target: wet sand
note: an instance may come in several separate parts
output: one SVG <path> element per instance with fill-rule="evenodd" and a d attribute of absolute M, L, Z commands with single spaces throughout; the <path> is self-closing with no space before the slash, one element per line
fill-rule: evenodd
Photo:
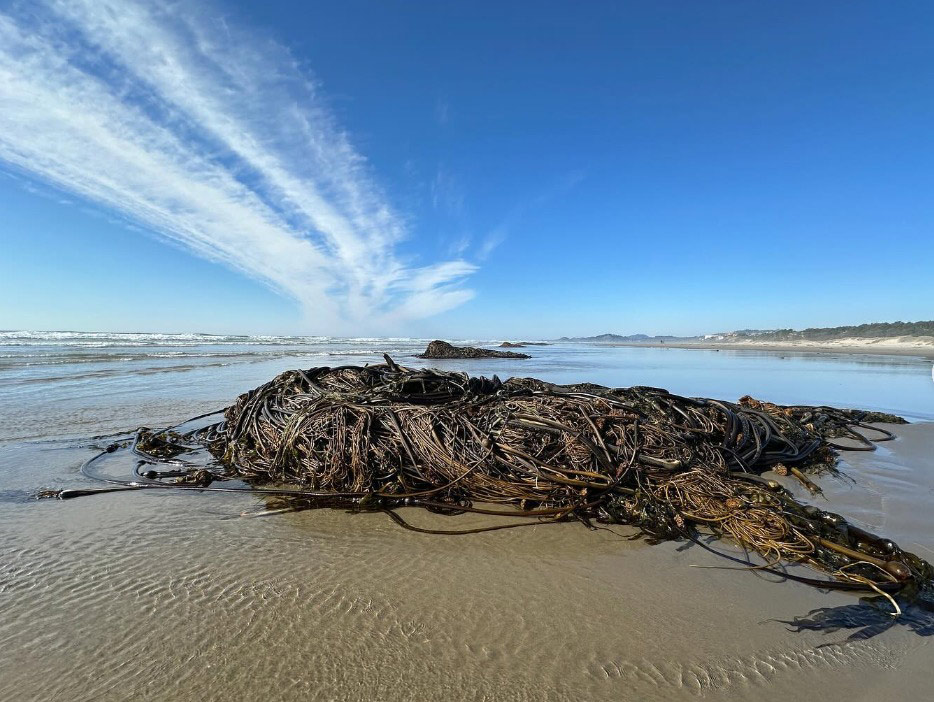
<path fill-rule="evenodd" d="M 266 506 L 257 496 L 133 492 L 61 502 L 24 500 L 37 485 L 58 488 L 85 484 L 77 469 L 91 449 L 62 442 L 0 446 L 3 496 L 0 517 L 0 699 L 33 700 L 319 699 L 592 700 L 751 699 L 784 701 L 803 692 L 812 700 L 924 699 L 928 693 L 934 615 L 911 609 L 891 628 L 888 615 L 858 604 L 855 597 L 721 568 L 726 562 L 693 545 L 631 541 L 628 529 L 590 531 L 580 524 L 545 525 L 467 536 L 434 536 L 403 531 L 383 515 L 323 511 L 241 518 Z M 848 479 L 821 479 L 829 507 L 882 532 L 928 558 L 934 558 L 934 524 L 929 507 L 934 491 L 934 423 L 896 427 L 899 438 L 873 453 L 846 453 Z M 472 514 L 447 519 L 410 509 L 405 516 L 418 526 L 469 527 L 489 522 Z"/>

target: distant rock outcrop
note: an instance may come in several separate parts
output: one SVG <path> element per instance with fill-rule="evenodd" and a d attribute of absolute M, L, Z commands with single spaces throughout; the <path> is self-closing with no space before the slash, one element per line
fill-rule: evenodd
<path fill-rule="evenodd" d="M 505 341 L 499 346 L 502 348 L 523 348 L 527 345 L 524 343 L 518 342 L 511 342 Z"/>
<path fill-rule="evenodd" d="M 435 340 L 430 343 L 423 354 L 418 354 L 417 357 L 427 359 L 462 359 L 485 358 L 505 358 L 526 359 L 531 357 L 527 354 L 504 351 L 500 351 L 471 347 L 456 347 L 446 342 L 439 340 Z"/>

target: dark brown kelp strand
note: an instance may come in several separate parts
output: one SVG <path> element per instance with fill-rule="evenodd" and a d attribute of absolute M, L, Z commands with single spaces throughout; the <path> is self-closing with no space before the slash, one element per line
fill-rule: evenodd
<path fill-rule="evenodd" d="M 822 579 L 788 576 L 818 586 L 911 594 L 932 586 L 934 571 L 929 564 L 890 541 L 857 528 L 838 515 L 801 503 L 765 472 L 796 478 L 812 492 L 820 490 L 809 476 L 836 469 L 837 449 L 870 449 L 875 441 L 894 438 L 869 423 L 903 423 L 893 415 L 825 407 L 781 406 L 744 397 L 738 403 L 678 396 L 654 387 L 611 388 L 588 384 L 560 386 L 529 378 L 486 379 L 453 372 L 402 368 L 387 357 L 386 364 L 288 371 L 240 398 L 224 412 L 224 421 L 188 434 L 141 431 L 134 449 L 152 464 L 169 462 L 173 465 L 144 473 L 140 485 L 165 486 L 168 478 L 190 489 L 204 488 L 219 479 L 243 479 L 258 491 L 282 495 L 298 507 L 342 506 L 391 513 L 397 506 L 414 505 L 442 513 L 493 513 L 546 522 L 571 520 L 632 525 L 653 539 L 724 537 L 763 557 L 770 572 L 779 572 L 790 564 L 805 564 L 831 577 Z M 206 445 L 221 466 L 193 469 L 177 456 Z"/>

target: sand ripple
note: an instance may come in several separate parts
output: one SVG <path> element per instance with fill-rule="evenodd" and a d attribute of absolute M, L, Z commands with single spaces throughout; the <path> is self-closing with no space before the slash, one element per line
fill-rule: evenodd
<path fill-rule="evenodd" d="M 459 699 L 628 699 L 651 700 L 742 695 L 787 700 L 788 690 L 807 685 L 810 699 L 836 699 L 847 686 L 895 679 L 904 660 L 926 646 L 925 639 L 897 630 L 867 640 L 820 647 L 846 636 L 813 631 L 794 633 L 782 622 L 821 606 L 852 605 L 853 599 L 727 571 L 689 568 L 689 564 L 721 564 L 697 549 L 680 551 L 673 545 L 650 547 L 626 540 L 627 532 L 589 531 L 581 525 L 540 526 L 465 537 L 436 537 L 402 531 L 382 515 L 351 515 L 332 510 L 253 519 L 238 516 L 264 506 L 255 496 L 178 494 L 122 494 L 64 502 L 4 502 L 0 518 L 0 700 Z M 53 467 L 78 464 L 86 449 L 33 447 L 0 468 L 8 471 L 25 460 L 52 459 L 47 477 L 69 484 L 81 478 Z M 424 526 L 443 518 L 416 512 L 405 516 Z M 16 490 L 38 478 L 9 479 Z M 481 518 L 464 515 L 461 526 L 475 526 Z"/>

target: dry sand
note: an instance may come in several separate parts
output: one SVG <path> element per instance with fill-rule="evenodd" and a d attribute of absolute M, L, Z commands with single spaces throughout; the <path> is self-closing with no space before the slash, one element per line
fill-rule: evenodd
<path fill-rule="evenodd" d="M 805 340 L 781 342 L 747 340 L 743 341 L 718 340 L 669 342 L 661 343 L 648 342 L 644 343 L 637 342 L 613 345 L 640 347 L 727 350 L 750 350 L 784 352 L 800 352 L 897 355 L 904 356 L 913 356 L 934 359 L 934 337 L 893 337 L 874 339 L 852 338 L 827 341 L 811 341 Z"/>
<path fill-rule="evenodd" d="M 300 700 L 790 700 L 928 699 L 934 615 L 910 610 L 897 624 L 851 597 L 733 570 L 691 566 L 725 566 L 725 562 L 693 545 L 631 541 L 627 529 L 590 531 L 580 524 L 545 525 L 462 537 L 434 536 L 403 531 L 382 515 L 323 511 L 255 518 L 238 515 L 264 506 L 255 496 L 158 493 L 1 505 L 0 518 L 0 700 L 124 700 L 231 699 Z M 829 502 L 820 505 L 852 516 L 934 559 L 934 520 L 932 514 L 934 423 L 897 427 L 899 438 L 873 454 L 848 453 L 850 481 L 822 479 Z M 0 456 L 4 468 L 42 460 L 59 465 L 64 454 L 19 447 Z M 405 515 L 418 525 L 475 526 L 482 520 L 472 514 L 450 519 L 412 510 Z M 76 451 L 69 461 L 76 467 L 85 454 Z"/>

